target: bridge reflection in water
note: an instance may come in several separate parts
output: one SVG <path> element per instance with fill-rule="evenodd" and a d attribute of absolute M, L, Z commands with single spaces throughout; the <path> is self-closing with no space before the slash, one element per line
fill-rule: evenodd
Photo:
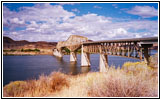
<path fill-rule="evenodd" d="M 90 59 L 90 55 L 91 53 L 100 54 L 99 65 L 100 72 L 108 71 L 107 70 L 109 65 L 108 64 L 108 55 L 122 56 L 124 57 L 140 59 L 140 60 L 144 59 L 144 60 L 148 65 L 149 63 L 149 56 L 150 58 L 149 52 L 149 48 L 153 46 L 153 44 L 158 42 L 158 37 L 142 38 L 125 39 L 117 40 L 96 41 L 89 41 L 88 38 L 82 36 L 72 35 L 65 41 L 61 41 L 59 42 L 54 50 L 53 54 L 58 57 L 62 58 L 63 56 L 62 50 L 66 47 L 67 48 L 70 50 L 70 62 L 77 62 L 77 58 L 76 51 L 79 49 L 81 49 L 81 66 L 86 66 L 86 67 L 91 65 Z"/>
<path fill-rule="evenodd" d="M 68 74 L 75 75 L 82 73 L 88 73 L 90 71 L 90 67 L 86 66 L 82 67 L 80 67 L 80 63 L 74 62 L 70 62 L 70 63 L 67 61 L 66 60 L 68 59 L 67 55 L 68 56 L 67 54 L 64 61 L 64 58 L 62 57 L 55 57 L 60 66 L 60 72 L 63 72 Z M 80 56 L 77 57 L 80 58 Z"/>

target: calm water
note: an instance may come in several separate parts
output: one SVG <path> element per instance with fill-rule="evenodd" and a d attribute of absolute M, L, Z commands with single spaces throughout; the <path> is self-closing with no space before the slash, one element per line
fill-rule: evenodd
<path fill-rule="evenodd" d="M 11 81 L 21 80 L 34 79 L 39 77 L 39 75 L 43 74 L 48 75 L 52 72 L 55 71 L 59 71 L 67 74 L 71 74 L 75 75 L 81 73 L 85 73 L 91 71 L 99 71 L 99 55 L 97 54 L 91 54 L 90 57 L 91 63 L 91 67 L 80 67 L 81 65 L 81 59 L 80 55 L 77 55 L 78 60 L 77 63 L 70 63 L 69 59 L 69 55 L 64 55 L 62 60 L 54 56 L 43 55 L 33 56 L 3 56 L 3 85 L 5 85 L 9 83 Z M 125 57 L 111 56 L 109 54 L 108 58 L 109 66 L 114 65 L 118 67 L 118 66 L 122 66 L 124 62 L 130 61 L 133 62 L 140 61 L 136 59 L 123 58 Z M 150 54 L 152 54 L 156 53 L 156 51 L 154 51 Z"/>

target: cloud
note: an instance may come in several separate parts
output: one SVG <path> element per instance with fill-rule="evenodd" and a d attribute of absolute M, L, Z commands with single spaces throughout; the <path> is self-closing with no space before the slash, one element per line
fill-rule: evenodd
<path fill-rule="evenodd" d="M 102 9 L 101 8 L 103 7 L 97 6 L 95 4 L 94 8 Z"/>
<path fill-rule="evenodd" d="M 22 7 L 20 11 L 17 12 L 11 11 L 6 7 L 4 5 L 3 14 L 3 23 L 4 27 L 6 27 L 10 29 L 10 30 L 3 31 L 3 34 L 12 38 L 16 40 L 20 40 L 39 41 L 60 41 L 65 40 L 72 34 L 85 36 L 93 40 L 106 40 L 110 39 L 127 38 L 144 37 L 148 37 L 157 36 L 158 32 L 158 22 L 156 21 L 140 20 L 131 20 L 123 21 L 125 20 L 117 21 L 113 22 L 114 18 L 104 16 L 93 13 L 90 13 L 79 16 L 77 16 L 72 12 L 70 12 L 66 10 L 60 5 L 41 4 L 37 4 L 37 5 L 30 7 Z M 22 30 L 17 31 L 16 28 L 18 27 L 26 27 Z M 139 32 L 139 30 L 147 30 L 144 32 Z M 74 11 L 78 11 L 75 8 Z M 134 31 L 129 31 L 129 30 L 133 30 Z"/>
<path fill-rule="evenodd" d="M 153 7 L 147 6 L 136 6 L 131 9 L 132 10 L 127 11 L 127 13 L 135 15 L 138 15 L 144 18 L 148 18 L 156 16 L 158 16 L 158 10 Z"/>
<path fill-rule="evenodd" d="M 53 5 L 45 5 L 45 4 L 41 6 L 27 7 L 23 7 L 23 10 L 20 12 L 18 13 L 22 15 L 19 16 L 25 20 L 30 21 L 32 20 L 37 21 L 41 20 L 42 21 L 48 21 L 52 19 L 57 19 L 54 21 L 59 21 L 61 17 L 62 18 L 66 19 L 70 17 L 75 16 L 75 14 L 71 12 L 69 12 L 63 9 L 63 7 L 59 5 L 51 6 Z M 61 15 L 60 13 L 61 11 Z M 27 16 L 24 16 L 25 15 Z"/>
<path fill-rule="evenodd" d="M 11 24 L 25 24 L 24 20 L 20 20 L 19 18 L 13 18 L 9 20 Z"/>
<path fill-rule="evenodd" d="M 118 8 L 118 5 L 117 4 L 113 4 L 111 5 L 115 8 Z"/>
<path fill-rule="evenodd" d="M 76 9 L 72 9 L 73 12 L 77 12 L 80 13 L 80 11 L 79 10 L 75 8 Z"/>
<path fill-rule="evenodd" d="M 78 4 L 80 3 L 57 3 L 60 5 L 73 5 Z"/>

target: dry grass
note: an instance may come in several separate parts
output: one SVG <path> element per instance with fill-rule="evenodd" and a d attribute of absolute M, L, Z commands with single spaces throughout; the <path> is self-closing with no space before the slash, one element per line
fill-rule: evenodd
<path fill-rule="evenodd" d="M 116 69 L 111 67 L 108 71 L 109 72 L 105 73 L 98 77 L 98 76 L 93 79 L 92 80 L 91 85 L 89 85 L 88 91 L 88 95 L 94 97 L 157 97 L 158 95 L 158 70 L 156 66 L 159 66 L 157 65 L 158 63 L 156 61 L 155 65 L 153 60 L 157 61 L 157 54 L 150 58 L 150 66 L 148 66 L 144 63 L 146 62 L 136 62 L 134 63 L 130 62 L 126 62 L 123 66 L 121 70 L 120 68 Z M 153 61 L 153 65 L 152 63 Z M 156 67 L 153 67 L 154 66 Z"/>
<path fill-rule="evenodd" d="M 118 70 L 112 68 L 108 70 L 108 74 L 104 74 L 101 79 L 99 78 L 95 78 L 90 86 L 88 90 L 88 95 L 94 97 L 156 97 L 158 95 L 157 92 L 157 78 L 151 77 L 151 78 L 145 75 L 147 74 L 146 72 L 142 73 L 138 73 L 137 75 L 131 74 L 129 74 L 122 70 L 118 69 Z"/>
<path fill-rule="evenodd" d="M 38 80 L 19 81 L 12 82 L 4 87 L 4 93 L 3 95 L 7 97 L 39 97 L 47 95 L 54 92 L 60 91 L 63 87 L 67 87 L 69 86 L 68 83 L 69 85 L 68 79 L 66 75 L 58 72 L 53 72 L 55 73 L 52 73 L 48 76 L 41 75 Z"/>
<path fill-rule="evenodd" d="M 98 72 L 90 72 L 86 74 L 82 74 L 75 76 L 66 75 L 61 73 L 57 72 L 52 73 L 48 76 L 41 75 L 38 80 L 18 81 L 12 82 L 4 87 L 3 90 L 4 90 L 3 95 L 6 97 L 42 97 L 40 96 L 49 97 L 157 97 L 158 95 L 158 73 L 157 75 L 158 70 L 157 67 L 150 67 L 154 65 L 148 66 L 143 62 L 135 62 L 137 63 L 126 62 L 120 70 L 120 68 L 116 69 L 114 67 L 110 67 L 107 71 L 107 72 L 102 73 Z M 153 60 L 153 57 L 151 57 L 151 60 Z"/>

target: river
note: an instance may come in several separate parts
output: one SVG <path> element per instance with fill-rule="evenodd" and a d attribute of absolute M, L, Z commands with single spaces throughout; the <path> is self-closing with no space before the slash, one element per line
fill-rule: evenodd
<path fill-rule="evenodd" d="M 29 56 L 3 56 L 3 86 L 7 84 L 12 81 L 23 80 L 36 79 L 42 74 L 49 75 L 51 72 L 56 71 L 56 72 L 59 71 L 67 74 L 71 74 L 74 75 L 82 73 L 86 73 L 90 71 L 92 72 L 99 71 L 99 54 L 92 54 L 90 55 L 91 67 L 81 67 L 81 59 L 80 55 L 77 55 L 78 60 L 77 63 L 70 63 L 69 58 L 70 60 L 69 55 L 65 55 L 64 54 L 63 59 L 58 58 L 54 56 L 45 55 Z M 136 59 L 121 57 L 117 56 L 113 56 L 109 55 L 108 58 L 109 67 L 110 66 L 115 65 L 113 66 L 119 67 L 123 65 L 123 63 L 128 61 L 132 62 L 141 61 L 137 59 Z M 156 53 L 158 51 L 152 51 L 151 53 L 152 55 Z"/>

